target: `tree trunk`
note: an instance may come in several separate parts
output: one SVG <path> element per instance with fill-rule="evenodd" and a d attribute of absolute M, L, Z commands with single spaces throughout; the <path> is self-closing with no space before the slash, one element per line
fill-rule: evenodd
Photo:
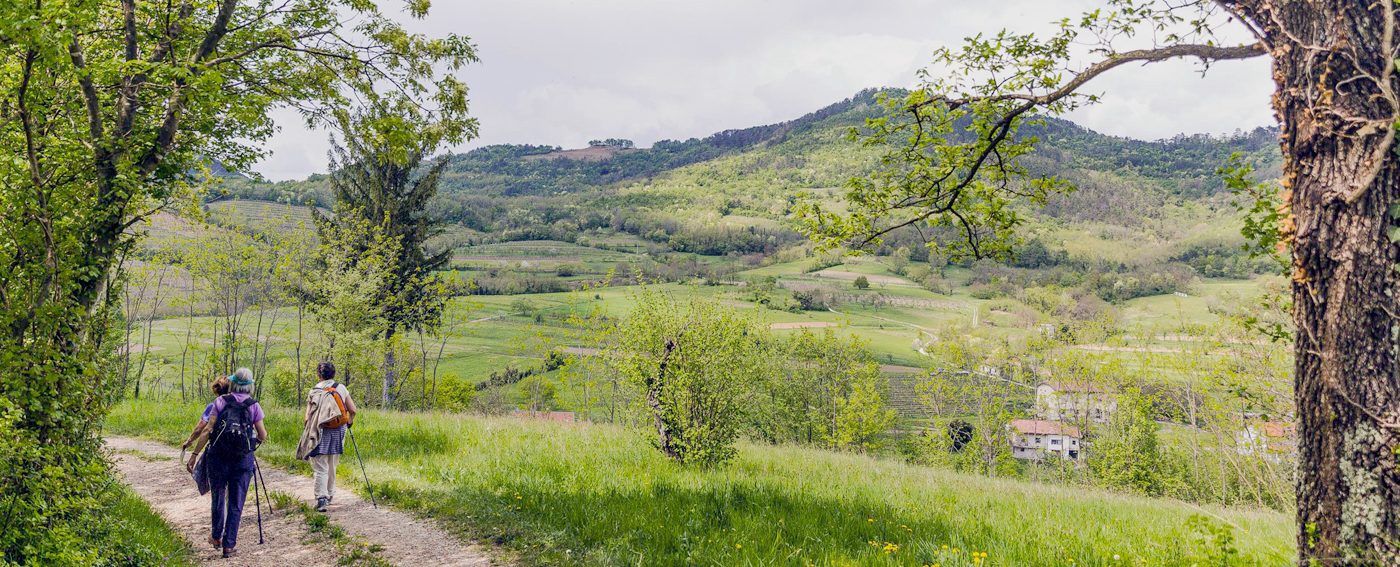
<path fill-rule="evenodd" d="M 295 348 L 296 368 L 296 375 L 295 382 L 297 395 L 300 396 L 303 391 L 302 384 L 302 354 L 303 332 L 304 306 L 304 302 L 299 301 L 297 307 L 297 340 Z"/>
<path fill-rule="evenodd" d="M 1275 109 L 1283 126 L 1284 186 L 1293 217 L 1283 227 L 1292 231 L 1294 316 L 1296 325 L 1295 394 L 1299 424 L 1298 543 L 1300 564 L 1400 564 L 1400 441 L 1396 436 L 1400 404 L 1397 356 L 1396 248 L 1388 236 L 1393 221 L 1387 212 L 1400 196 L 1400 163 L 1395 154 L 1394 131 L 1400 85 L 1393 69 L 1396 20 L 1392 2 L 1294 1 L 1274 4 L 1265 31 L 1274 43 Z"/>
<path fill-rule="evenodd" d="M 181 402 L 187 401 L 185 383 L 186 385 L 186 371 L 189 352 L 191 348 L 192 334 L 194 323 L 194 301 L 193 297 L 187 298 L 188 306 L 187 331 L 181 357 Z"/>
<path fill-rule="evenodd" d="M 391 326 L 385 333 L 384 376 L 382 384 L 382 406 L 387 409 L 391 407 L 392 401 L 392 393 L 396 377 L 396 353 L 393 344 L 394 330 Z"/>
<path fill-rule="evenodd" d="M 670 357 L 677 347 L 676 342 L 672 339 L 667 339 L 664 345 L 664 350 L 660 360 L 655 378 L 648 379 L 646 399 L 648 406 L 652 411 L 654 423 L 658 436 L 658 446 L 666 456 L 679 461 L 682 457 L 677 448 L 672 425 L 667 418 L 667 413 L 660 399 L 661 392 L 668 378 L 667 373 Z"/>

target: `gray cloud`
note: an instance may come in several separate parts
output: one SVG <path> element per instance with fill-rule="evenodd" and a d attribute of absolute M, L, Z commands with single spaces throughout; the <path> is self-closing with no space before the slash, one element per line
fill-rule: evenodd
<path fill-rule="evenodd" d="M 624 137 L 645 145 L 664 138 L 680 139 L 794 118 L 872 86 L 914 86 L 915 74 L 937 46 L 958 44 L 965 36 L 1009 27 L 1018 31 L 1050 30 L 1049 22 L 1077 14 L 1094 4 L 1086 0 L 1048 2 L 1028 0 L 989 2 L 882 0 L 859 2 L 831 0 L 437 0 L 430 19 L 411 23 L 413 30 L 434 34 L 456 33 L 472 37 L 483 61 L 461 73 L 471 88 L 472 112 L 482 121 L 481 137 L 458 150 L 495 143 L 536 143 L 575 147 L 595 138 Z M 1187 132 L 1223 133 L 1270 123 L 1268 97 L 1272 87 L 1266 61 L 1221 64 L 1201 79 L 1194 65 L 1184 62 L 1120 69 L 1094 83 L 1094 89 L 1107 95 L 1105 103 L 1075 112 L 1071 118 L 1088 127 L 1111 134 L 1151 139 Z M 271 179 L 301 178 L 326 168 L 326 134 L 306 131 L 291 113 L 278 113 L 283 129 L 268 145 L 273 154 L 256 169 Z"/>

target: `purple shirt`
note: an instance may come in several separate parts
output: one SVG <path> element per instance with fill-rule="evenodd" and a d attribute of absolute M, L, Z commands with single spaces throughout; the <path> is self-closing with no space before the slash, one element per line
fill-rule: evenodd
<path fill-rule="evenodd" d="M 207 404 L 205 408 L 201 419 L 201 423 L 209 422 L 213 414 L 214 403 L 212 402 Z"/>
<path fill-rule="evenodd" d="M 259 403 L 255 402 L 249 408 L 251 418 L 254 423 L 261 422 L 264 418 L 264 413 Z M 211 405 L 212 412 L 209 417 L 216 417 L 222 409 L 226 406 L 224 396 L 219 396 Z M 233 393 L 234 399 L 240 402 L 245 401 L 251 397 L 248 393 Z"/>

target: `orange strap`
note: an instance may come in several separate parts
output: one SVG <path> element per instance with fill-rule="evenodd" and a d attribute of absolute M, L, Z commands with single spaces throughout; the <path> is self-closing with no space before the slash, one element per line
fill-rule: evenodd
<path fill-rule="evenodd" d="M 331 394 L 337 405 L 340 412 L 339 416 L 322 424 L 322 428 L 333 429 L 346 425 L 351 421 L 347 411 L 343 400 L 337 390 L 338 384 L 333 383 L 332 385 L 322 389 Z"/>

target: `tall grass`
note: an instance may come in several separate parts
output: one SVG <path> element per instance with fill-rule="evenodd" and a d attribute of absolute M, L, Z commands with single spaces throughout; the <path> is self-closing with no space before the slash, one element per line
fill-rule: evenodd
<path fill-rule="evenodd" d="M 110 559 L 104 564 L 112 567 L 127 566 L 163 565 L 169 567 L 196 566 L 194 554 L 187 543 L 144 501 L 128 488 L 121 486 L 103 504 L 103 525 L 98 530 L 97 544 L 112 547 L 105 553 Z"/>
<path fill-rule="evenodd" d="M 1294 562 L 1291 519 L 1275 512 L 1198 507 L 1175 501 L 1131 497 L 1093 490 L 969 476 L 864 456 L 798 448 L 744 444 L 732 465 L 717 469 L 687 468 L 667 461 L 638 434 L 620 428 L 446 415 L 366 411 L 354 429 L 377 489 L 395 504 L 435 517 L 456 532 L 518 551 L 528 565 L 1069 565 L 1156 565 L 1201 564 L 1282 565 Z M 126 401 L 114 410 L 107 424 L 108 431 L 178 442 L 202 407 Z M 258 454 L 266 461 L 287 464 L 301 426 L 298 409 L 269 408 L 270 444 Z M 1234 535 L 1233 546 L 1187 523 L 1195 515 Z M 353 458 L 346 458 L 339 473 L 358 481 Z"/>

